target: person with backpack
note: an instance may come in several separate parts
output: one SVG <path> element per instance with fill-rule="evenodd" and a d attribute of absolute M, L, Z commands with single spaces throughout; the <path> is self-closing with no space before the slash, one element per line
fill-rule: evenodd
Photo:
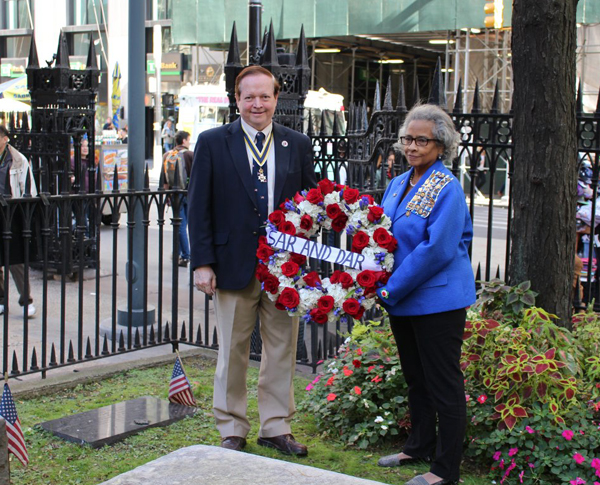
<path fill-rule="evenodd" d="M 174 138 L 176 146 L 171 150 L 165 153 L 163 157 L 163 169 L 165 173 L 165 178 L 164 189 L 173 189 L 175 188 L 187 189 L 193 160 L 193 152 L 189 150 L 190 142 L 190 133 L 183 131 L 178 131 Z M 183 197 L 180 207 L 181 224 L 179 230 L 179 258 L 178 265 L 182 267 L 187 267 L 190 259 L 190 250 L 187 229 L 187 198 Z M 176 181 L 176 168 L 178 167 L 179 180 Z"/>

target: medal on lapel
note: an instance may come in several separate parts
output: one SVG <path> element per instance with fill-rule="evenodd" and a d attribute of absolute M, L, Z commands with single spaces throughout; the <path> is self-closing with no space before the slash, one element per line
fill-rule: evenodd
<path fill-rule="evenodd" d="M 245 141 L 246 145 L 250 150 L 253 158 L 256 163 L 259 167 L 257 174 L 257 179 L 262 183 L 267 183 L 267 178 L 264 172 L 263 167 L 267 161 L 269 152 L 272 144 L 273 130 L 269 135 L 261 151 L 259 151 L 254 142 L 253 142 L 245 131 L 243 131 Z"/>

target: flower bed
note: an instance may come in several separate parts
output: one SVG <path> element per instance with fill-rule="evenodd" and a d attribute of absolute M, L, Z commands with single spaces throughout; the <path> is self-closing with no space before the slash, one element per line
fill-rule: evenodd
<path fill-rule="evenodd" d="M 492 282 L 496 296 L 489 298 L 489 286 L 481 290 L 484 297 L 469 312 L 461 362 L 466 378 L 466 397 L 469 416 L 465 454 L 490 470 L 490 478 L 501 484 L 600 485 L 600 338 L 600 317 L 590 311 L 573 316 L 574 328 L 572 332 L 553 324 L 555 316 L 533 306 L 528 285 L 512 288 Z M 387 325 L 357 325 L 336 358 L 324 363 L 324 372 L 311 384 L 303 407 L 311 411 L 322 426 L 351 445 L 365 448 L 401 434 L 409 427 L 405 387 L 392 336 Z M 513 308 L 516 294 L 525 301 L 521 308 Z M 503 319 L 503 309 L 509 316 Z"/>

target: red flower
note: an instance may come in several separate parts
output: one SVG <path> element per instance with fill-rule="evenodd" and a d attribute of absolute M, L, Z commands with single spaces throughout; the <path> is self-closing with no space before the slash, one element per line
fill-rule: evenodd
<path fill-rule="evenodd" d="M 258 244 L 261 245 L 269 245 L 268 241 L 266 237 L 267 236 L 262 235 L 260 237 L 259 235 Z"/>
<path fill-rule="evenodd" d="M 281 267 L 282 273 L 287 277 L 292 277 L 298 274 L 299 270 L 299 265 L 293 261 L 289 261 L 281 265 Z"/>
<path fill-rule="evenodd" d="M 384 212 L 383 208 L 379 206 L 369 206 L 369 212 L 367 216 L 367 218 L 370 222 L 374 223 L 379 220 L 382 216 Z"/>
<path fill-rule="evenodd" d="M 296 233 L 296 229 L 294 224 L 290 221 L 284 221 L 278 228 L 280 232 L 290 235 L 295 235 Z"/>
<path fill-rule="evenodd" d="M 339 216 L 342 212 L 341 207 L 337 204 L 328 204 L 326 208 L 326 212 L 328 217 L 333 220 L 334 219 Z"/>
<path fill-rule="evenodd" d="M 274 253 L 273 249 L 270 246 L 266 245 L 259 245 L 258 249 L 256 254 L 258 258 L 259 259 L 264 262 L 267 262 L 269 259 Z"/>
<path fill-rule="evenodd" d="M 374 198 L 369 194 L 365 194 L 361 197 L 366 198 L 367 198 L 368 204 L 370 205 L 375 203 Z"/>
<path fill-rule="evenodd" d="M 390 233 L 384 228 L 380 227 L 373 233 L 373 237 L 375 242 L 381 247 L 386 248 L 391 243 L 392 237 Z"/>
<path fill-rule="evenodd" d="M 291 255 L 290 259 L 294 262 L 300 266 L 303 266 L 306 262 L 307 259 L 306 256 L 295 253 L 291 253 Z"/>
<path fill-rule="evenodd" d="M 301 217 L 300 225 L 301 229 L 302 229 L 307 232 L 311 229 L 313 225 L 313 221 L 312 217 L 307 214 L 306 214 Z"/>
<path fill-rule="evenodd" d="M 306 196 L 306 200 L 315 205 L 321 203 L 324 199 L 320 189 L 318 188 L 314 188 L 309 190 Z"/>
<path fill-rule="evenodd" d="M 342 273 L 343 272 L 339 270 L 335 270 L 330 277 L 330 282 L 334 284 L 338 283 L 339 281 L 340 276 Z"/>
<path fill-rule="evenodd" d="M 310 311 L 311 320 L 312 319 L 315 323 L 320 324 L 325 324 L 328 320 L 327 314 L 322 312 L 319 308 L 315 308 Z"/>
<path fill-rule="evenodd" d="M 385 285 L 388 281 L 391 275 L 391 272 L 383 271 L 379 272 L 375 272 L 378 276 L 378 281 Z"/>
<path fill-rule="evenodd" d="M 360 368 L 361 366 L 361 361 L 357 359 L 354 359 L 352 363 L 355 368 Z"/>
<path fill-rule="evenodd" d="M 332 229 L 336 232 L 340 232 L 345 228 L 348 218 L 344 213 L 340 213 L 336 218 L 332 220 Z"/>
<path fill-rule="evenodd" d="M 484 393 L 477 398 L 477 401 L 482 404 L 486 402 L 487 401 L 487 397 Z"/>
<path fill-rule="evenodd" d="M 358 189 L 346 188 L 343 193 L 343 198 L 347 204 L 352 204 L 358 200 L 359 196 L 360 195 Z"/>
<path fill-rule="evenodd" d="M 271 274 L 270 274 L 264 279 L 263 283 L 265 291 L 270 293 L 275 294 L 278 292 L 279 286 L 279 282 L 278 278 Z"/>
<path fill-rule="evenodd" d="M 370 372 L 375 368 L 375 365 L 372 365 L 368 367 L 367 371 Z"/>
<path fill-rule="evenodd" d="M 352 242 L 352 251 L 358 253 L 362 252 L 363 249 L 369 245 L 370 239 L 369 235 L 362 231 L 358 231 L 354 236 Z"/>
<path fill-rule="evenodd" d="M 364 288 L 374 287 L 378 279 L 378 275 L 373 271 L 369 270 L 365 270 L 357 275 L 356 280 L 358 284 Z"/>
<path fill-rule="evenodd" d="M 356 354 L 360 356 L 364 353 L 363 352 L 361 348 L 359 348 L 356 350 Z"/>
<path fill-rule="evenodd" d="M 301 202 L 305 200 L 305 199 L 300 193 L 296 193 L 293 198 L 293 200 L 296 204 L 300 204 Z"/>
<path fill-rule="evenodd" d="M 362 316 L 361 308 L 362 309 L 360 304 L 357 300 L 353 298 L 348 298 L 343 304 L 343 310 L 348 314 L 356 318 L 361 318 L 358 315 L 360 314 Z"/>
<path fill-rule="evenodd" d="M 334 302 L 335 302 L 333 297 L 328 295 L 324 295 L 318 300 L 317 304 L 317 308 L 322 312 L 326 314 L 332 310 L 334 306 Z"/>
<path fill-rule="evenodd" d="M 325 385 L 328 386 L 329 386 L 333 385 L 333 383 L 335 379 L 335 375 L 334 375 L 330 377 L 327 381 Z"/>
<path fill-rule="evenodd" d="M 378 375 L 376 376 L 370 380 L 373 381 L 371 382 L 377 383 L 381 382 L 383 379 Z"/>
<path fill-rule="evenodd" d="M 282 223 L 285 219 L 285 215 L 283 211 L 279 210 L 275 210 L 271 214 L 270 213 L 268 218 L 270 222 L 277 226 Z"/>
<path fill-rule="evenodd" d="M 285 287 L 277 299 L 277 303 L 289 309 L 293 309 L 297 307 L 300 300 L 298 292 L 294 288 Z"/>
<path fill-rule="evenodd" d="M 324 179 L 320 181 L 319 180 L 318 185 L 322 193 L 324 196 L 331 193 L 335 190 L 335 186 L 333 182 L 332 182 L 328 179 Z"/>
<path fill-rule="evenodd" d="M 346 377 L 348 377 L 352 375 L 353 373 L 352 369 L 351 371 L 347 366 L 344 366 L 342 370 L 342 371 Z"/>
<path fill-rule="evenodd" d="M 270 273 L 267 266 L 259 263 L 257 266 L 256 271 L 256 278 L 262 283 Z"/>
<path fill-rule="evenodd" d="M 339 277 L 339 282 L 342 286 L 343 289 L 347 289 L 353 285 L 354 281 L 352 277 L 349 273 L 345 272 L 341 272 L 340 276 Z"/>
<path fill-rule="evenodd" d="M 359 386 L 355 386 L 354 388 L 354 392 L 358 395 L 361 395 L 362 392 L 360 387 Z"/>
<path fill-rule="evenodd" d="M 306 284 L 311 287 L 316 287 L 322 283 L 318 274 L 315 270 L 303 276 L 303 278 Z"/>
<path fill-rule="evenodd" d="M 327 397 L 326 399 L 331 402 L 332 401 L 334 401 L 336 399 L 337 395 L 333 393 L 330 393 Z"/>

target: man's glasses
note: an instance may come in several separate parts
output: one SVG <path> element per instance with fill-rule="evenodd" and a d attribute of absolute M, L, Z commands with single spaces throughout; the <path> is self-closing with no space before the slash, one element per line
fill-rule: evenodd
<path fill-rule="evenodd" d="M 411 136 L 401 136 L 399 139 L 401 144 L 405 146 L 410 146 L 414 140 L 416 146 L 423 147 L 427 146 L 430 141 L 439 142 L 439 140 L 437 139 L 422 137 L 418 137 L 414 138 Z"/>

